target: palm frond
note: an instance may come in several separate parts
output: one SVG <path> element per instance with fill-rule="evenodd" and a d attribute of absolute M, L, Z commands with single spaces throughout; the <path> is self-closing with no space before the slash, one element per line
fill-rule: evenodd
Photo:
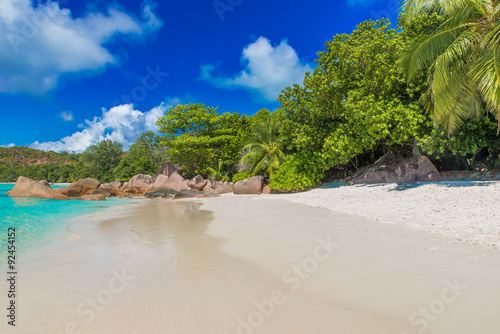
<path fill-rule="evenodd" d="M 489 109 L 491 109 L 495 114 L 499 115 L 500 107 L 500 48 L 493 48 L 495 49 L 483 51 L 480 56 L 477 57 L 471 66 L 472 79 L 478 87 L 481 94 Z"/>
<path fill-rule="evenodd" d="M 452 44 L 455 39 L 455 35 L 460 35 L 465 29 L 464 25 L 441 31 L 429 36 L 423 36 L 417 40 L 409 50 L 404 54 L 402 63 L 403 69 L 408 75 L 410 80 L 414 78 L 423 69 L 427 67 L 434 62 L 437 57 L 441 54 Z"/>

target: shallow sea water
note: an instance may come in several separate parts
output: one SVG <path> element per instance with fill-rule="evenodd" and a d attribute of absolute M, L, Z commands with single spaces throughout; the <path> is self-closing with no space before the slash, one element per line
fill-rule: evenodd
<path fill-rule="evenodd" d="M 44 242 L 53 234 L 58 232 L 71 219 L 79 216 L 91 214 L 101 211 L 113 206 L 124 204 L 127 199 L 111 198 L 101 202 L 89 202 L 77 200 L 63 201 L 35 198 L 11 198 L 4 194 L 13 188 L 14 184 L 0 184 L 0 248 L 5 250 L 6 246 L 8 228 L 16 228 L 16 248 L 18 255 L 44 245 Z M 5 261 L 4 257 L 0 257 L 0 263 Z"/>

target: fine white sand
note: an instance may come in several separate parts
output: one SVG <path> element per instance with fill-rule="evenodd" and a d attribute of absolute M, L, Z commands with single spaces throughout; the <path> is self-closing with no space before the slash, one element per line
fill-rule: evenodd
<path fill-rule="evenodd" d="M 5 319 L 0 322 L 0 332 L 22 334 L 76 333 L 111 334 L 330 334 L 339 333 L 362 334 L 411 334 L 415 333 L 496 334 L 500 331 L 499 308 L 500 252 L 494 249 L 451 242 L 446 238 L 394 224 L 383 224 L 363 218 L 337 214 L 328 210 L 254 196 L 227 196 L 219 198 L 174 201 L 161 199 L 144 201 L 142 205 L 95 215 L 73 222 L 46 247 L 19 264 L 18 315 L 16 328 L 9 327 Z M 0 293 L 0 307 L 7 305 L 6 293 Z M 0 291 L 7 291 L 6 281 L 0 283 Z"/>
<path fill-rule="evenodd" d="M 385 223 L 404 225 L 415 229 L 446 236 L 462 242 L 500 248 L 500 182 L 451 182 L 408 184 L 409 185 L 386 184 L 350 186 L 328 189 L 316 189 L 305 193 L 265 196 L 261 199 L 280 199 L 315 207 L 325 208 L 337 213 L 359 216 Z"/>

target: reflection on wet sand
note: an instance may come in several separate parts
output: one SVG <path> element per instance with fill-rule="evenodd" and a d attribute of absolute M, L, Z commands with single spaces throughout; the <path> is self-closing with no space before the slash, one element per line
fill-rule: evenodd
<path fill-rule="evenodd" d="M 194 201 L 150 200 L 138 206 L 85 218 L 71 224 L 47 247 L 41 250 L 28 262 L 20 264 L 18 325 L 14 330 L 0 321 L 0 333 L 32 334 L 87 333 L 98 334 L 231 334 L 402 333 L 416 330 L 408 322 L 408 315 L 429 303 L 443 287 L 444 280 L 457 278 L 462 285 L 470 286 L 425 333 L 432 334 L 448 332 L 469 334 L 471 326 L 487 334 L 499 324 L 488 320 L 500 306 L 493 293 L 500 276 L 500 256 L 488 250 L 472 249 L 462 245 L 451 245 L 445 240 L 403 230 L 396 226 L 375 223 L 354 217 L 335 216 L 331 212 L 277 201 L 256 201 L 246 197 L 226 197 Z M 328 245 L 318 252 L 318 237 L 333 236 L 340 247 L 328 256 Z M 0 293 L 0 305 L 6 305 L 6 295 Z M 441 247 L 440 253 L 427 251 L 437 245 Z M 468 305 L 477 305 L 479 299 L 483 307 L 473 309 Z M 0 290 L 4 291 L 7 283 L 1 282 Z"/>

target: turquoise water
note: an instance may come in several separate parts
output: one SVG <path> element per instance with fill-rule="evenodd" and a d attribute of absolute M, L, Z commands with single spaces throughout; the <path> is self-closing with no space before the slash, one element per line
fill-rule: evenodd
<path fill-rule="evenodd" d="M 6 242 L 8 228 L 16 228 L 16 246 L 18 254 L 22 254 L 41 246 L 47 241 L 49 236 L 60 231 L 63 226 L 71 219 L 80 216 L 98 212 L 112 206 L 124 204 L 127 199 L 112 198 L 101 202 L 89 202 L 77 200 L 65 201 L 60 201 L 47 199 L 31 198 L 9 198 L 5 193 L 13 188 L 13 184 L 0 184 L 0 254 L 6 254 Z M 2 255 L 0 262 L 6 262 Z"/>

